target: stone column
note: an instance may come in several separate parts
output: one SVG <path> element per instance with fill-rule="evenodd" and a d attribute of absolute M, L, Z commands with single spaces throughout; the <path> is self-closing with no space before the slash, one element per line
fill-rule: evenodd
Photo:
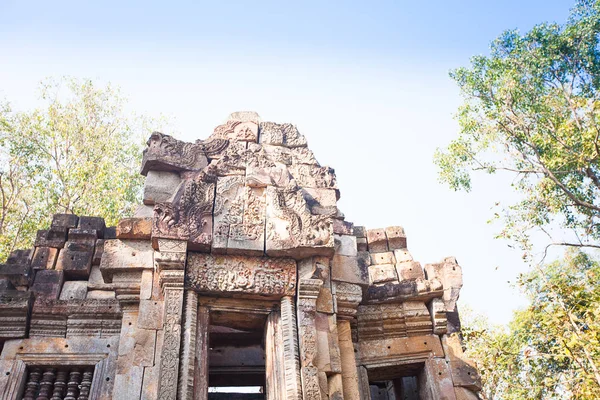
<path fill-rule="evenodd" d="M 195 291 L 191 290 L 187 290 L 185 294 L 184 309 L 184 314 L 183 345 L 178 391 L 179 393 L 178 400 L 189 400 L 193 399 L 194 376 L 196 348 L 197 318 L 198 304 L 198 297 Z"/>
<path fill-rule="evenodd" d="M 285 378 L 285 400 L 298 400 L 302 399 L 302 389 L 300 367 L 298 337 L 294 299 L 290 296 L 286 296 L 281 299 L 281 309 L 280 313 L 281 323 L 280 323 L 283 347 L 283 366 Z"/>
<path fill-rule="evenodd" d="M 285 377 L 283 363 L 283 358 L 282 337 L 280 324 L 281 320 L 280 310 L 274 310 L 269 314 L 265 331 L 265 355 L 266 383 L 266 400 L 285 400 Z"/>
<path fill-rule="evenodd" d="M 199 304 L 197 313 L 196 334 L 196 348 L 195 348 L 193 398 L 196 400 L 206 400 L 208 397 L 208 369 L 209 333 L 208 332 L 210 321 L 209 309 L 205 306 Z"/>
<path fill-rule="evenodd" d="M 346 320 L 338 320 L 337 325 L 342 371 L 342 379 L 344 399 L 349 400 L 360 400 L 359 383 L 352 339 L 350 321 Z"/>
<path fill-rule="evenodd" d="M 298 286 L 298 316 L 301 372 L 302 392 L 304 400 L 317 400 L 326 399 L 328 391 L 327 377 L 324 372 L 320 372 L 315 364 L 317 348 L 317 335 L 315 323 L 316 309 L 316 303 L 323 281 L 319 279 L 300 279 Z"/>
<path fill-rule="evenodd" d="M 159 251 L 155 252 L 154 257 L 164 298 L 164 314 L 163 342 L 158 383 L 158 400 L 173 400 L 177 398 L 178 381 L 180 362 L 180 354 L 182 323 L 182 315 L 184 288 L 184 280 L 187 245 L 185 241 L 166 240 L 158 239 Z"/>
<path fill-rule="evenodd" d="M 337 335 L 341 361 L 342 383 L 344 398 L 350 400 L 368 399 L 369 395 L 364 395 L 365 389 L 361 388 L 361 379 L 366 379 L 366 389 L 368 394 L 368 377 L 366 377 L 366 370 L 362 367 L 358 367 L 364 370 L 364 377 L 360 377 L 357 368 L 350 321 L 355 319 L 358 307 L 362 299 L 362 288 L 358 285 L 334 281 L 332 285 L 335 302 L 335 310 L 337 314 Z"/>
<path fill-rule="evenodd" d="M 456 400 L 455 392 L 450 370 L 444 358 L 440 357 L 430 357 L 425 363 L 424 369 L 421 376 L 425 381 L 421 388 L 421 397 L 425 399 L 438 400 Z"/>
<path fill-rule="evenodd" d="M 368 376 L 368 372 L 364 366 L 361 365 L 357 367 L 358 385 L 359 385 L 360 397 L 361 400 L 370 400 L 370 389 Z"/>

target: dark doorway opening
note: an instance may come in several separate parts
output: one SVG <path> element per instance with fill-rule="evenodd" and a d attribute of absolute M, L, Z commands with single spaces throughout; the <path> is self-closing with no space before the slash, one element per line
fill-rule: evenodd
<path fill-rule="evenodd" d="M 208 361 L 209 383 L 208 400 L 265 400 L 265 358 L 264 335 L 266 320 L 266 314 L 246 314 L 235 312 L 226 312 L 216 311 L 211 312 L 209 334 L 209 357 Z"/>
<path fill-rule="evenodd" d="M 370 395 L 372 400 L 421 400 L 419 392 L 424 373 L 423 362 L 416 364 L 407 364 L 390 367 L 384 367 L 368 369 Z"/>

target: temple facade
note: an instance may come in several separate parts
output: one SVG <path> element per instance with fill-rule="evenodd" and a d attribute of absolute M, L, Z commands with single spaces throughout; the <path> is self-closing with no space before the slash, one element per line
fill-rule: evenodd
<path fill-rule="evenodd" d="M 158 132 L 150 135 L 140 171 L 146 178 L 142 203 L 133 217 L 121 220 L 116 227 L 106 227 L 103 218 L 65 214 L 54 215 L 51 225 L 38 232 L 33 250 L 16 250 L 0 268 L 0 399 L 55 400 L 120 399 L 126 400 L 211 399 L 323 400 L 328 399 L 476 400 L 481 386 L 477 372 L 463 356 L 456 303 L 462 284 L 462 270 L 454 257 L 423 266 L 412 258 L 402 226 L 370 230 L 347 221 L 336 205 L 340 195 L 333 168 L 320 165 L 294 125 L 263 122 L 255 112 L 234 113 L 205 140 L 188 143 Z"/>

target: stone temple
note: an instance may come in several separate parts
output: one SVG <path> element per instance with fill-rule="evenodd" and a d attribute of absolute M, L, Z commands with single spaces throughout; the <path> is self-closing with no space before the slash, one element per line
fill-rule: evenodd
<path fill-rule="evenodd" d="M 34 249 L 14 251 L 0 270 L 0 398 L 37 400 L 136 399 L 266 399 L 270 400 L 381 399 L 477 399 L 481 385 L 476 371 L 463 356 L 456 303 L 462 284 L 461 268 L 453 257 L 423 266 L 410 255 L 404 230 L 398 226 L 370 230 L 347 221 L 336 205 L 340 195 L 333 169 L 319 164 L 295 125 L 262 122 L 256 112 L 235 112 L 207 138 L 190 144 L 160 133 L 150 135 L 140 171 L 146 177 L 143 201 L 135 216 L 121 220 L 117 227 L 106 227 L 103 218 L 68 214 L 55 215 L 50 226 L 38 232 Z"/>

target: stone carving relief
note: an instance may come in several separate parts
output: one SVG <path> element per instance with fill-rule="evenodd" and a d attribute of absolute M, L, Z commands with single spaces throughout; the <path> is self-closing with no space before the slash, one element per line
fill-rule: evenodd
<path fill-rule="evenodd" d="M 191 179 L 185 180 L 179 188 L 171 202 L 157 203 L 154 208 L 154 217 L 152 231 L 152 236 L 155 240 L 161 238 L 170 239 L 187 240 L 189 249 L 202 250 L 209 250 L 212 240 L 212 216 L 214 201 L 214 185 L 215 178 L 203 172 L 199 172 Z"/>
<path fill-rule="evenodd" d="M 188 170 L 200 170 L 208 164 L 206 156 L 202 146 L 197 144 L 180 141 L 170 136 L 154 131 L 147 142 L 147 147 L 143 153 L 143 157 L 141 174 L 146 175 L 149 170 L 171 170 L 175 171 Z"/>
<path fill-rule="evenodd" d="M 266 194 L 267 198 L 266 251 L 268 255 L 277 256 L 290 254 L 296 256 L 323 255 L 333 255 L 333 230 L 332 215 L 311 215 L 301 188 L 290 186 L 285 188 L 268 187 Z M 302 249 L 309 249 L 306 254 L 302 254 Z"/>
<path fill-rule="evenodd" d="M 216 256 L 198 253 L 191 253 L 188 259 L 188 270 L 186 276 L 186 287 L 193 289 L 201 293 L 213 293 L 236 294 L 241 296 L 277 298 L 288 295 L 293 295 L 296 288 L 296 264 L 294 260 L 288 259 L 272 259 L 255 257 L 233 256 Z"/>

